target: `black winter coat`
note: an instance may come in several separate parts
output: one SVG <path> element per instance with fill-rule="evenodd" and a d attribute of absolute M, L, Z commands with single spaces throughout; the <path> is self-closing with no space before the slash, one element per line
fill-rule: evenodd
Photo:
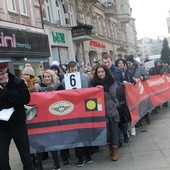
<path fill-rule="evenodd" d="M 0 98 L 0 110 L 7 108 L 9 108 L 14 107 L 14 111 L 15 110 L 9 120 L 10 121 L 4 121 L 0 120 L 0 128 L 5 127 L 10 128 L 15 127 L 21 124 L 25 124 L 25 122 L 26 118 L 24 105 L 30 102 L 30 94 L 28 89 L 26 85 L 23 80 L 9 73 L 8 76 L 9 76 L 9 80 L 8 83 L 4 89 L 4 94 L 2 95 L 1 93 Z"/>

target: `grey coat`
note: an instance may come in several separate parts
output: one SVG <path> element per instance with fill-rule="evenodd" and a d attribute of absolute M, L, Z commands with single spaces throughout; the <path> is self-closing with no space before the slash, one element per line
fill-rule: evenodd
<path fill-rule="evenodd" d="M 110 92 L 104 92 L 105 104 L 106 117 L 109 118 L 114 118 L 112 119 L 116 122 L 119 122 L 119 116 L 117 108 L 118 104 L 119 103 L 117 98 L 116 95 L 116 84 L 114 83 L 110 86 L 109 91 Z"/>

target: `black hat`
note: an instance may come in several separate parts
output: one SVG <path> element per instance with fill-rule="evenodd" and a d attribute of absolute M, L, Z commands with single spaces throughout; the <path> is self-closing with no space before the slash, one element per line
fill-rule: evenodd
<path fill-rule="evenodd" d="M 59 74 L 60 72 L 60 67 L 57 65 L 53 65 L 49 68 L 52 70 L 57 70 Z"/>
<path fill-rule="evenodd" d="M 0 60 L 0 74 L 5 74 L 3 73 L 7 72 L 8 68 L 9 60 Z"/>
<path fill-rule="evenodd" d="M 126 61 L 129 61 L 134 62 L 134 56 L 132 55 L 128 55 L 126 59 Z"/>

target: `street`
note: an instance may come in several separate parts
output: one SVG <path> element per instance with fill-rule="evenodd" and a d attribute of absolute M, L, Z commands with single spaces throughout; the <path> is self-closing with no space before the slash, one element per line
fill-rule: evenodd
<path fill-rule="evenodd" d="M 124 144 L 119 150 L 120 156 L 119 160 L 115 162 L 111 161 L 109 156 L 108 147 L 104 146 L 100 147 L 100 151 L 92 155 L 94 162 L 91 164 L 85 164 L 84 167 L 77 167 L 77 160 L 75 157 L 73 148 L 71 151 L 69 162 L 71 163 L 70 167 L 64 167 L 60 157 L 61 170 L 67 170 L 65 169 L 74 170 L 78 169 L 85 170 L 170 170 L 170 107 L 166 108 L 162 108 L 159 110 L 159 114 L 151 115 L 151 120 L 152 120 L 150 125 L 144 125 L 147 131 L 143 132 L 138 127 L 136 136 L 130 136 L 130 140 L 128 144 Z M 14 144 L 12 142 L 10 150 L 10 162 L 12 170 L 22 170 L 22 165 L 17 151 Z M 43 161 L 44 170 L 51 170 L 53 166 L 53 162 L 50 153 L 50 159 Z"/>

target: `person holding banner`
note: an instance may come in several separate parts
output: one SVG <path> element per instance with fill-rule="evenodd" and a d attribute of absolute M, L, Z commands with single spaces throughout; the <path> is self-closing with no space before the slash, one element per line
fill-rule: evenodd
<path fill-rule="evenodd" d="M 79 148 L 75 148 L 75 154 L 79 161 L 78 160 L 78 165 L 76 166 L 80 167 L 84 166 L 85 163 L 88 163 L 89 164 L 93 162 L 92 157 L 91 159 L 92 149 L 93 151 L 92 147 L 77 147 Z M 90 76 L 89 76 L 86 74 L 82 72 L 80 72 L 80 78 L 81 84 L 81 88 L 88 88 L 90 84 Z M 79 68 L 77 63 L 74 61 L 70 61 L 67 66 L 67 69 L 68 73 L 75 73 L 79 72 Z M 61 153 L 63 161 L 64 162 L 68 162 L 68 150 L 62 150 Z M 76 88 L 76 87 L 77 86 L 73 87 Z"/>
<path fill-rule="evenodd" d="M 155 67 L 151 68 L 149 71 L 150 75 L 161 75 L 162 76 L 164 74 L 168 73 L 168 69 L 167 68 L 162 62 L 160 59 L 156 59 L 158 60 L 155 60 Z M 156 106 L 158 107 L 154 107 L 156 108 L 152 110 L 152 114 L 157 114 L 158 112 L 158 108 L 159 110 L 160 106 Z M 163 103 L 163 107 L 168 107 L 168 102 L 164 102 L 166 103 Z"/>
<path fill-rule="evenodd" d="M 139 79 L 142 81 L 149 79 L 149 73 L 147 73 L 147 71 L 143 68 L 145 67 L 139 66 L 139 65 L 135 60 L 133 55 L 128 55 L 126 59 L 127 64 L 128 68 L 127 69 L 127 73 L 125 77 L 125 81 L 124 79 L 123 83 L 126 84 L 129 82 L 135 84 L 138 78 Z M 150 113 L 147 113 L 145 116 L 146 122 L 149 124 L 151 120 L 150 119 Z M 138 126 L 142 126 L 142 120 L 138 120 L 140 121 L 136 124 L 137 128 Z M 134 131 L 136 130 L 134 129 L 133 129 Z"/>
<path fill-rule="evenodd" d="M 4 109 L 8 109 L 13 108 L 14 110 L 9 118 L 9 120 L 3 120 L 1 117 L 0 124 L 0 170 L 11 170 L 11 168 L 9 164 L 9 149 L 12 138 L 19 152 L 21 160 L 23 164 L 23 169 L 26 170 L 32 170 L 32 166 L 30 154 L 29 143 L 27 128 L 26 121 L 25 110 L 24 105 L 30 102 L 30 96 L 29 91 L 26 85 L 22 79 L 18 77 L 15 76 L 8 71 L 8 65 L 9 61 L 4 60 L 2 61 L 1 59 L 0 64 L 0 110 L 3 111 Z"/>
<path fill-rule="evenodd" d="M 102 61 L 105 66 L 110 70 L 112 74 L 115 79 L 116 85 L 117 85 L 117 89 L 121 86 L 123 81 L 124 81 L 124 79 L 121 69 L 115 66 L 115 64 L 113 62 L 111 55 L 107 54 L 106 54 L 102 56 Z M 122 142 L 120 128 L 118 129 L 119 137 L 119 148 L 122 147 L 123 143 Z"/>
<path fill-rule="evenodd" d="M 125 92 L 125 88 L 123 83 L 118 87 L 117 92 L 117 97 L 119 101 L 119 105 L 118 108 L 120 119 L 119 126 L 123 134 L 124 138 L 124 143 L 128 143 L 129 139 L 129 131 L 128 133 L 129 128 L 129 124 L 131 121 L 131 117 L 129 109 L 126 102 Z M 122 59 L 119 59 L 115 61 L 115 66 L 121 69 L 124 79 L 126 77 L 127 67 L 127 65 L 126 60 Z"/>
<path fill-rule="evenodd" d="M 36 86 L 36 87 L 39 92 L 43 92 L 45 91 L 47 92 L 55 90 L 55 91 L 58 90 L 64 90 L 64 88 L 61 84 L 58 78 L 54 72 L 55 71 L 53 71 L 49 69 L 45 70 L 42 76 L 42 80 L 41 84 L 38 85 L 40 86 Z M 58 156 L 58 151 L 51 151 L 54 163 L 53 168 L 52 170 L 60 170 L 60 166 Z M 42 164 L 42 154 L 40 153 L 41 154 L 37 154 L 37 158 L 40 165 L 41 169 L 43 169 Z"/>
<path fill-rule="evenodd" d="M 115 80 L 112 74 L 108 68 L 104 65 L 101 64 L 97 66 L 94 73 L 94 76 L 91 82 L 91 85 L 94 87 L 104 88 L 105 107 L 106 112 L 106 116 L 107 126 L 108 132 L 107 132 L 110 136 L 110 144 L 109 149 L 112 161 L 117 161 L 119 158 L 118 149 L 119 137 L 118 122 L 120 121 L 118 112 L 117 107 L 119 104 L 116 94 L 116 85 Z"/>

